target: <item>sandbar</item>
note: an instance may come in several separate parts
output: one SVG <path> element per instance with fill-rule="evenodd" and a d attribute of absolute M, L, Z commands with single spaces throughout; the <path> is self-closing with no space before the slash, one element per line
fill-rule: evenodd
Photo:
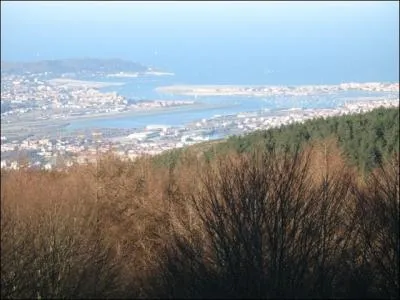
<path fill-rule="evenodd" d="M 116 82 L 108 82 L 88 81 L 78 80 L 66 78 L 55 78 L 57 79 L 52 79 L 47 81 L 49 84 L 54 85 L 69 87 L 76 87 L 97 88 L 101 88 L 111 86 L 119 86 L 124 85 L 124 83 Z"/>
<path fill-rule="evenodd" d="M 174 94 L 192 96 L 242 96 L 261 97 L 277 95 L 310 95 L 314 94 L 335 92 L 351 90 L 360 90 L 374 92 L 399 92 L 399 83 L 388 83 L 370 82 L 368 83 L 347 83 L 332 85 L 311 85 L 289 86 L 273 86 L 265 85 L 259 86 L 245 85 L 178 85 L 164 86 L 156 88 L 157 92 L 169 94 Z"/>

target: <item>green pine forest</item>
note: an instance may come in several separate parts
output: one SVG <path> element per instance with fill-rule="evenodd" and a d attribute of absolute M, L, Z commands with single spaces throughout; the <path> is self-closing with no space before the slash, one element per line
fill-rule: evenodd
<path fill-rule="evenodd" d="M 207 159 L 212 159 L 214 155 L 234 151 L 238 153 L 248 152 L 260 147 L 267 149 L 277 149 L 283 151 L 294 151 L 299 147 L 306 146 L 308 142 L 334 138 L 346 157 L 349 164 L 357 167 L 359 171 L 365 174 L 377 167 L 392 154 L 399 152 L 399 108 L 379 108 L 366 113 L 332 117 L 309 120 L 303 123 L 295 123 L 272 129 L 259 131 L 242 136 L 233 136 L 219 143 L 205 144 L 184 149 L 173 150 L 157 157 L 156 161 L 166 164 L 173 163 L 178 159 L 183 152 L 198 148 L 203 151 Z"/>

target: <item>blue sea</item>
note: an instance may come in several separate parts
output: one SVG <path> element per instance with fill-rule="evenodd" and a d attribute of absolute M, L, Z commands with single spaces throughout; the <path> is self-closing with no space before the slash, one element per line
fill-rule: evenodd
<path fill-rule="evenodd" d="M 1 31 L 1 60 L 24 60 L 58 59 L 76 57 L 120 58 L 134 61 L 169 72 L 174 72 L 175 76 L 122 79 L 112 79 L 119 82 L 124 81 L 126 85 L 105 90 L 114 90 L 127 97 L 142 99 L 188 99 L 183 97 L 159 94 L 154 90 L 157 86 L 194 84 L 205 85 L 302 85 L 335 84 L 346 82 L 399 82 L 399 29 L 398 2 L 307 2 L 284 2 L 275 4 L 266 2 L 245 2 L 225 2 L 210 4 L 195 2 L 168 4 L 120 4 L 96 5 L 92 3 L 64 2 L 57 5 L 30 5 L 29 9 L 22 7 L 30 4 L 9 4 L 2 6 Z M 135 114 L 122 118 L 110 118 L 73 122 L 69 128 L 90 127 L 132 127 L 153 124 L 180 125 L 218 114 L 227 114 L 264 109 L 282 109 L 296 107 L 313 108 L 334 107 L 344 102 L 339 95 L 328 95 L 323 97 L 262 99 L 258 98 L 223 97 L 200 97 L 195 99 L 202 104 L 191 110 L 185 108 L 153 114 Z"/>
<path fill-rule="evenodd" d="M 124 82 L 124 85 L 111 87 L 101 89 L 105 92 L 115 91 L 124 96 L 132 99 L 161 100 L 191 100 L 197 103 L 193 106 L 188 106 L 151 111 L 132 113 L 126 116 L 110 117 L 106 117 L 98 119 L 90 119 L 71 122 L 67 129 L 72 130 L 87 128 L 142 128 L 148 125 L 158 125 L 181 126 L 198 120 L 207 119 L 220 115 L 228 115 L 237 114 L 243 112 L 253 112 L 263 110 L 274 111 L 293 108 L 334 108 L 345 103 L 346 99 L 351 99 L 357 97 L 386 96 L 388 93 L 377 93 L 354 91 L 342 92 L 339 94 L 332 94 L 309 96 L 285 97 L 281 96 L 277 97 L 248 97 L 226 96 L 209 96 L 199 97 L 175 95 L 167 95 L 156 91 L 156 87 L 177 84 L 182 82 L 170 76 L 160 76 L 155 78 L 130 78 L 132 79 L 121 78 L 110 80 L 113 82 Z M 98 81 L 103 78 L 97 78 Z"/>

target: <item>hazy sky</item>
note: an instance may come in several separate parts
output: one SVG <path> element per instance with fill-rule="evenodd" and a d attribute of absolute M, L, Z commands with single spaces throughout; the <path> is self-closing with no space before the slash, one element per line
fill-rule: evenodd
<path fill-rule="evenodd" d="M 281 2 L 277 1 L 267 2 L 180 2 L 126 2 L 122 1 L 96 2 L 63 1 L 57 2 L 7 2 L 1 1 L 1 59 L 18 60 L 45 59 L 82 56 L 127 58 L 138 61 L 159 63 L 181 57 L 187 60 L 210 56 L 214 53 L 219 53 L 219 57 L 223 57 L 225 52 L 235 57 L 245 53 L 261 59 L 268 52 L 301 57 L 306 54 L 320 55 L 324 58 L 345 55 L 353 55 L 356 61 L 361 52 L 373 47 L 380 47 L 379 54 L 370 54 L 366 59 L 375 60 L 383 56 L 387 57 L 386 64 L 398 63 L 399 41 L 399 1 L 383 2 Z"/>

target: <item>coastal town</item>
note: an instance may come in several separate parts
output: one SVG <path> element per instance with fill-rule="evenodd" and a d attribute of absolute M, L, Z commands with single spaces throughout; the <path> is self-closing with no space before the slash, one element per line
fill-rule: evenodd
<path fill-rule="evenodd" d="M 21 141 L 11 140 L 4 136 L 1 137 L 1 168 L 12 169 L 17 169 L 22 167 L 50 169 L 71 166 L 75 164 L 81 164 L 95 162 L 99 154 L 103 153 L 112 152 L 122 158 L 133 160 L 139 156 L 160 154 L 164 151 L 179 148 L 197 143 L 226 137 L 233 134 L 238 135 L 245 134 L 252 131 L 277 127 L 282 125 L 305 121 L 309 119 L 366 112 L 378 107 L 398 107 L 399 99 L 362 102 L 354 102 L 335 109 L 298 109 L 281 111 L 272 115 L 268 112 L 262 112 L 245 113 L 228 116 L 219 116 L 208 120 L 204 119 L 182 127 L 150 126 L 138 131 L 132 130 L 117 130 L 95 131 L 82 135 L 35 139 L 28 138 Z"/>
<path fill-rule="evenodd" d="M 49 169 L 96 161 L 98 154 L 112 152 L 125 159 L 134 159 L 143 155 L 154 155 L 176 148 L 180 148 L 207 141 L 220 140 L 233 135 L 242 135 L 253 131 L 278 127 L 284 125 L 316 118 L 366 112 L 378 107 L 395 107 L 399 105 L 399 83 L 345 83 L 337 85 L 289 86 L 173 86 L 156 88 L 159 93 L 188 96 L 187 100 L 131 99 L 112 91 L 112 87 L 123 85 L 123 82 L 95 81 L 83 80 L 76 74 L 95 79 L 97 75 L 120 78 L 143 76 L 172 76 L 174 73 L 162 72 L 134 64 L 127 68 L 125 62 L 110 61 L 99 69 L 97 60 L 86 62 L 90 67 L 83 71 L 72 73 L 77 64 L 75 60 L 59 63 L 59 68 L 46 71 L 50 63 L 37 63 L 29 70 L 40 70 L 36 72 L 27 71 L 26 67 L 10 67 L 1 76 L 1 168 L 16 169 L 23 167 Z M 347 91 L 380 92 L 380 96 L 359 97 L 330 108 L 318 108 L 262 109 L 231 114 L 215 115 L 210 118 L 202 118 L 175 126 L 149 124 L 136 128 L 87 128 L 79 130 L 65 130 L 67 125 L 77 120 L 86 120 L 102 117 L 116 117 L 133 113 L 159 110 L 166 113 L 171 107 L 195 107 L 201 105 L 201 96 L 223 96 L 263 97 L 271 98 L 283 96 L 287 99 L 305 96 L 310 102 L 329 94 L 333 94 Z M 107 92 L 101 89 L 109 87 Z"/>
<path fill-rule="evenodd" d="M 2 106 L 1 115 L 1 120 L 2 124 L 8 124 L 22 121 L 31 121 L 55 119 L 68 119 L 71 117 L 93 115 L 116 112 L 128 112 L 153 109 L 163 107 L 190 105 L 195 103 L 191 100 L 135 100 L 129 99 L 114 92 L 103 92 L 98 89 L 105 87 L 122 85 L 119 83 L 83 81 L 79 80 L 62 78 L 46 80 L 40 79 L 40 74 L 29 74 L 27 75 L 16 75 L 2 76 L 1 85 L 1 102 Z"/>

